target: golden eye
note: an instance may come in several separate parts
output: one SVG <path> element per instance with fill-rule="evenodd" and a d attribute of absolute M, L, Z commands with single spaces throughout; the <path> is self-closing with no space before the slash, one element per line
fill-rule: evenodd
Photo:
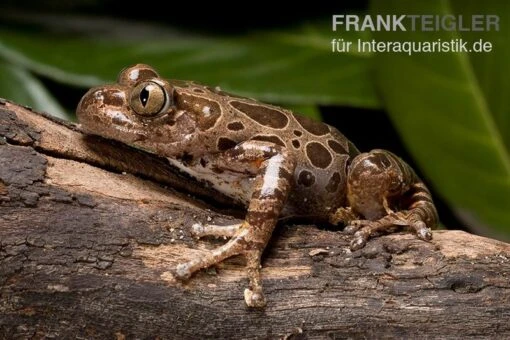
<path fill-rule="evenodd" d="M 165 90 L 158 84 L 154 82 L 149 81 L 138 84 L 131 93 L 130 102 L 130 106 L 137 114 L 149 117 L 154 116 L 160 113 L 166 108 L 168 99 Z"/>

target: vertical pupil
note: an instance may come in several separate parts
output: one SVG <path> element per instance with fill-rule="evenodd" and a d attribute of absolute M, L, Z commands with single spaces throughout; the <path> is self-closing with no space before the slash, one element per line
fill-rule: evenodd
<path fill-rule="evenodd" d="M 140 95 L 140 100 L 143 106 L 145 107 L 148 101 L 149 95 L 149 90 L 148 92 L 147 87 L 145 87 L 141 90 Z"/>

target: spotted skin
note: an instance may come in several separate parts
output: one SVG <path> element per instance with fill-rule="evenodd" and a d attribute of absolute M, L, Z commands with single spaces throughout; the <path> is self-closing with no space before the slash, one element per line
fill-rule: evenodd
<path fill-rule="evenodd" d="M 194 257 L 174 268 L 174 275 L 180 279 L 188 279 L 194 272 L 218 263 L 231 256 L 245 255 L 250 283 L 245 292 L 245 301 L 249 307 L 263 307 L 266 303 L 261 284 L 260 267 L 261 256 L 279 219 L 287 217 L 307 217 L 315 220 L 346 225 L 345 230 L 354 234 L 351 245 L 352 250 L 362 248 L 372 235 L 393 230 L 397 226 L 409 227 L 423 240 L 431 239 L 430 229 L 437 225 L 437 214 L 429 191 L 406 163 L 388 151 L 378 150 L 360 154 L 356 147 L 336 129 L 326 124 L 307 119 L 282 108 L 225 93 L 219 89 L 184 81 L 162 79 L 150 66 L 139 64 L 121 71 L 117 83 L 91 89 L 82 99 L 76 112 L 83 129 L 87 132 L 116 140 L 167 158 L 170 164 L 246 206 L 247 213 L 243 224 L 229 226 L 193 225 L 192 232 L 199 236 L 213 235 L 231 237 L 230 241 L 202 257 Z"/>

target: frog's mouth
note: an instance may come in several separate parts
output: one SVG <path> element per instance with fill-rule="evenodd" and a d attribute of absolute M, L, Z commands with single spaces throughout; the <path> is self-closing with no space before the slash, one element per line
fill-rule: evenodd
<path fill-rule="evenodd" d="M 142 131 L 138 131 L 134 129 L 129 129 L 122 126 L 112 126 L 108 127 L 95 124 L 95 122 L 86 121 L 80 121 L 79 127 L 84 133 L 93 135 L 97 135 L 104 138 L 117 140 L 122 142 L 126 144 L 131 144 L 144 141 L 147 137 L 147 133 Z"/>

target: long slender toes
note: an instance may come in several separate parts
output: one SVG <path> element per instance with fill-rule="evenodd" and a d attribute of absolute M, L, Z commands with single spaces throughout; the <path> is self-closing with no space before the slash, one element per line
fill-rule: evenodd
<path fill-rule="evenodd" d="M 195 258 L 187 262 L 182 263 L 176 266 L 173 272 L 175 277 L 178 279 L 185 280 L 189 278 L 193 273 L 221 262 L 227 258 L 243 253 L 245 244 L 243 235 L 239 235 L 220 247 L 214 249 L 201 256 Z"/>
<path fill-rule="evenodd" d="M 200 238 L 206 236 L 232 237 L 242 228 L 242 224 L 236 224 L 224 226 L 214 225 L 208 224 L 194 223 L 191 228 L 191 233 L 196 237 Z"/>

